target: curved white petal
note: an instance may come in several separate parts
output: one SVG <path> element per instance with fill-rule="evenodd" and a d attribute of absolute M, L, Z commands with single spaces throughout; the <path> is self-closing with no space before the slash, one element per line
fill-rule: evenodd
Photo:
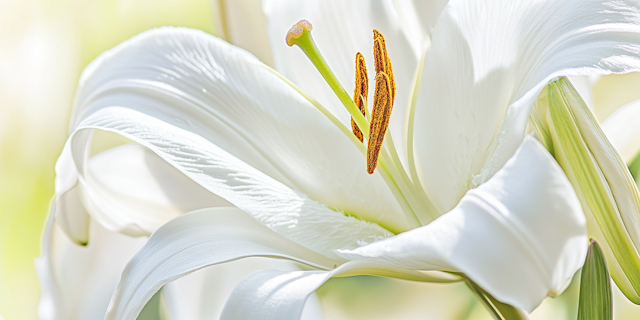
<path fill-rule="evenodd" d="M 81 201 L 81 188 L 78 184 L 78 176 L 71 152 L 71 141 L 67 141 L 59 158 L 55 166 L 56 178 L 55 182 L 56 198 L 56 204 L 57 208 L 55 212 L 57 224 L 72 241 L 78 244 L 87 244 L 89 239 L 89 225 L 90 217 Z"/>
<path fill-rule="evenodd" d="M 225 303 L 234 288 L 240 281 L 253 272 L 264 269 L 275 269 L 285 271 L 297 271 L 301 269 L 294 263 L 286 260 L 254 257 L 256 258 L 247 258 L 231 262 L 204 268 L 168 283 L 161 289 L 167 311 L 171 320 L 202 320 L 219 319 Z M 322 308 L 319 301 L 317 298 L 308 301 L 303 313 L 302 320 L 322 319 Z"/>
<path fill-rule="evenodd" d="M 583 265 L 587 247 L 586 221 L 577 197 L 562 170 L 541 144 L 531 137 L 527 137 L 512 159 L 488 181 L 476 189 L 468 191 L 456 208 L 427 225 L 375 243 L 352 250 L 340 250 L 341 255 L 349 259 L 364 258 L 373 259 L 401 267 L 416 269 L 447 269 L 461 271 L 499 300 L 530 312 L 549 294 L 559 294 L 566 286 L 575 272 Z"/>
<path fill-rule="evenodd" d="M 38 309 L 39 318 L 43 320 L 50 320 L 58 318 L 58 314 L 63 312 L 59 306 L 63 304 L 59 286 L 57 282 L 51 261 L 51 249 L 53 230 L 55 222 L 55 212 L 56 204 L 54 200 L 51 205 L 50 212 L 46 222 L 41 242 L 41 254 L 34 262 L 40 283 L 41 293 Z"/>
<path fill-rule="evenodd" d="M 84 247 L 74 244 L 62 232 L 55 222 L 53 213 L 49 219 L 43 237 L 42 254 L 36 261 L 36 267 L 40 281 L 42 293 L 38 312 L 41 320 L 103 320 L 111 296 L 117 284 L 120 274 L 128 260 L 145 244 L 147 238 L 133 238 L 106 230 L 94 221 L 90 226 L 90 243 Z M 56 209 L 54 203 L 52 212 Z"/>
<path fill-rule="evenodd" d="M 233 205 L 213 194 L 189 178 L 144 146 L 133 144 L 127 144 L 100 153 L 89 160 L 83 183 L 83 191 L 85 206 L 99 223 L 109 229 L 133 236 L 149 235 L 164 223 L 181 214 L 198 209 L 212 207 L 229 207 Z"/>
<path fill-rule="evenodd" d="M 444 211 L 450 210 L 468 189 L 488 179 L 510 158 L 522 141 L 532 104 L 540 91 L 552 78 L 562 75 L 577 75 L 622 73 L 640 70 L 640 3 L 635 0 L 614 1 L 586 0 L 555 1 L 551 0 L 521 1 L 498 0 L 476 1 L 452 0 L 445 8 L 432 33 L 432 42 L 426 55 L 415 115 L 416 126 L 415 137 L 416 155 L 423 177 L 423 182 L 438 207 Z"/>
<path fill-rule="evenodd" d="M 620 154 L 622 158 L 627 164 L 631 163 L 640 151 L 640 99 L 619 108 L 602 123 L 602 129 L 611 143 Z"/>
<path fill-rule="evenodd" d="M 226 304 L 222 313 L 221 320 L 243 319 L 250 320 L 254 319 L 267 320 L 299 320 L 304 305 L 307 299 L 315 290 L 332 277 L 344 277 L 362 275 L 372 275 L 397 278 L 416 281 L 430 281 L 429 277 L 424 277 L 421 273 L 398 269 L 385 264 L 372 261 L 350 261 L 331 271 L 298 271 L 290 272 L 275 270 L 264 270 L 253 273 L 236 286 Z"/>
<path fill-rule="evenodd" d="M 149 239 L 147 244 L 129 262 L 113 295 L 106 318 L 122 320 L 134 319 L 154 293 L 167 283 L 204 267 L 245 258 L 258 256 L 290 259 L 321 267 L 329 267 L 341 262 L 327 258 L 290 241 L 270 230 L 236 208 L 212 208 L 195 211 L 178 217 L 159 228 Z"/>
<path fill-rule="evenodd" d="M 143 33 L 123 43 L 101 56 L 88 66 L 83 74 L 76 99 L 72 128 L 76 128 L 83 119 L 102 109 L 114 106 L 132 109 L 160 120 L 171 126 L 193 132 L 271 177 L 293 189 L 301 191 L 315 200 L 363 219 L 378 222 L 400 232 L 410 227 L 392 193 L 378 174 L 368 175 L 365 169 L 365 158 L 348 137 L 291 87 L 271 73 L 257 65 L 257 59 L 245 51 L 200 31 L 181 28 L 160 28 Z M 173 136 L 163 135 L 162 140 L 169 144 Z"/>
<path fill-rule="evenodd" d="M 89 240 L 89 227 L 91 219 L 82 202 L 81 186 L 77 185 L 65 192 L 57 195 L 57 200 L 56 221 L 59 228 L 74 242 L 79 245 L 86 245 Z"/>
<path fill-rule="evenodd" d="M 309 198 L 304 194 L 292 189 L 256 170 L 200 136 L 193 133 L 170 125 L 157 119 L 127 108 L 112 107 L 97 111 L 85 120 L 70 137 L 73 144 L 86 147 L 86 132 L 99 129 L 119 134 L 150 149 L 174 167 L 206 189 L 224 199 L 250 215 L 261 223 L 291 240 L 326 256 L 335 257 L 333 250 L 340 248 L 354 248 L 361 244 L 374 241 L 391 233 L 378 225 L 352 217 L 331 209 Z M 82 173 L 86 160 L 84 147 L 73 148 L 75 162 Z M 84 175 L 80 175 L 80 180 L 84 185 Z"/>
<path fill-rule="evenodd" d="M 390 129 L 402 160 L 406 160 L 404 142 L 405 112 L 415 71 L 418 65 L 419 55 L 413 48 L 405 33 L 398 13 L 391 0 L 372 1 L 366 0 L 351 1 L 331 0 L 300 1 L 292 0 L 265 0 L 264 9 L 267 16 L 269 38 L 274 57 L 275 68 L 321 103 L 350 128 L 350 118 L 349 114 L 317 70 L 305 55 L 298 47 L 288 47 L 284 40 L 288 30 L 301 19 L 307 19 L 313 26 L 312 34 L 320 51 L 342 85 L 349 94 L 353 94 L 355 83 L 355 54 L 360 51 L 364 56 L 369 73 L 369 101 L 373 101 L 375 66 L 373 58 L 373 29 L 377 29 L 384 35 L 392 64 L 397 88 L 396 96 L 390 124 Z"/>

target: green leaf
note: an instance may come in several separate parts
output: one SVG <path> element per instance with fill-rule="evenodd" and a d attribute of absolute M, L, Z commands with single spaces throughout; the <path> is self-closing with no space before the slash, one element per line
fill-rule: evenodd
<path fill-rule="evenodd" d="M 612 305 L 611 287 L 608 270 L 602 250 L 596 241 L 592 239 L 590 243 L 589 248 L 584 266 L 582 270 L 578 315 L 577 320 L 608 320 L 613 318 Z"/>

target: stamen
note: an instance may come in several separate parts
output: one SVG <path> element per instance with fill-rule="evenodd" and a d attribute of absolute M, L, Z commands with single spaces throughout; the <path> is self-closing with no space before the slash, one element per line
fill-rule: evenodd
<path fill-rule="evenodd" d="M 374 94 L 374 103 L 370 125 L 367 154 L 367 173 L 372 174 L 376 168 L 378 159 L 382 146 L 393 106 L 395 95 L 395 84 L 391 62 L 388 56 L 384 37 L 379 31 L 374 29 L 373 31 L 374 37 L 374 59 L 376 75 L 376 86 Z"/>
<path fill-rule="evenodd" d="M 348 94 L 326 62 L 316 45 L 311 35 L 311 25 L 308 21 L 302 20 L 290 29 L 285 40 L 289 46 L 297 45 L 307 56 L 348 111 L 352 118 L 352 128 L 354 123 L 361 132 L 361 136 L 355 131 L 351 132 L 330 113 L 316 101 L 303 94 L 315 106 L 333 122 L 367 157 L 367 172 L 372 174 L 380 162 L 378 171 L 391 190 L 401 207 L 411 225 L 419 226 L 421 222 L 417 217 L 416 210 L 420 210 L 420 203 L 414 199 L 415 186 L 411 185 L 412 181 L 403 177 L 399 170 L 404 170 L 401 165 L 397 166 L 387 152 L 383 143 L 388 126 L 395 93 L 395 82 L 391 65 L 387 52 L 384 38 L 378 31 L 374 31 L 374 36 L 377 48 L 376 63 L 381 63 L 381 67 L 377 69 L 373 111 L 370 115 L 367 105 L 368 80 L 364 58 L 356 55 L 356 87 L 353 100 Z M 364 136 L 369 136 L 367 150 L 366 151 L 362 142 Z M 296 89 L 293 84 L 280 75 L 279 77 Z M 371 116 L 371 125 L 367 120 Z M 297 87 L 298 93 L 302 91 Z"/>
<path fill-rule="evenodd" d="M 291 27 L 286 36 L 286 42 L 288 46 L 293 46 L 296 38 L 297 39 L 299 38 L 303 35 L 304 31 L 311 31 L 313 28 L 310 22 L 306 20 L 300 20 L 300 21 L 295 24 L 295 25 Z"/>
<path fill-rule="evenodd" d="M 359 51 L 356 55 L 356 59 L 355 64 L 356 64 L 355 77 L 355 84 L 353 100 L 358 107 L 364 116 L 366 113 L 366 100 L 368 96 L 368 78 L 366 66 L 364 57 Z M 353 118 L 351 120 L 352 128 L 354 135 L 363 143 L 363 135 Z"/>
<path fill-rule="evenodd" d="M 386 45 L 386 41 L 384 37 L 379 31 L 374 29 L 373 31 L 374 37 L 374 50 L 375 68 L 376 74 L 380 72 L 386 73 L 389 78 L 391 91 L 392 103 L 393 104 L 395 97 L 396 88 L 392 65 L 387 50 Z"/>
<path fill-rule="evenodd" d="M 389 77 L 383 72 L 379 72 L 376 76 L 375 80 L 376 82 L 374 96 L 374 103 L 372 111 L 372 117 L 370 125 L 367 152 L 367 172 L 372 175 L 377 165 L 377 164 L 384 137 L 387 130 L 393 105 L 392 104 L 392 97 Z"/>

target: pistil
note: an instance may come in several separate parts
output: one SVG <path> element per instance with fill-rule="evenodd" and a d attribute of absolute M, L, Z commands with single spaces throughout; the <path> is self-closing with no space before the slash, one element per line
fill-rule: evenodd
<path fill-rule="evenodd" d="M 369 135 L 369 130 L 367 121 L 361 111 L 348 94 L 326 62 L 316 45 L 311 35 L 312 25 L 306 20 L 301 20 L 291 28 L 287 34 L 286 41 L 289 46 L 297 45 L 301 49 L 314 65 L 334 92 L 350 114 L 355 123 L 365 136 Z"/>

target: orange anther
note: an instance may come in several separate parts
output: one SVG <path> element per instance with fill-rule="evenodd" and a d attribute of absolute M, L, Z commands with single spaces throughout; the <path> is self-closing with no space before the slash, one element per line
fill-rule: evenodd
<path fill-rule="evenodd" d="M 386 45 L 386 41 L 384 37 L 379 31 L 374 29 L 373 31 L 374 37 L 374 51 L 375 69 L 376 73 L 382 72 L 386 73 L 389 78 L 391 91 L 392 101 L 392 105 L 395 98 L 395 94 L 396 88 L 392 65 L 387 50 Z"/>
<path fill-rule="evenodd" d="M 364 57 L 359 51 L 356 55 L 355 65 L 356 63 L 355 74 L 355 84 L 353 100 L 358 107 L 364 116 L 366 113 L 366 100 L 368 96 L 368 78 L 366 66 Z M 358 127 L 353 119 L 351 119 L 352 129 L 355 136 L 363 143 L 363 135 L 361 131 Z"/>
<path fill-rule="evenodd" d="M 386 73 L 382 72 L 378 72 L 375 79 L 376 83 L 375 85 L 374 100 L 370 125 L 367 152 L 367 172 L 372 175 L 377 165 L 379 155 L 389 123 L 391 112 L 393 107 L 390 80 Z"/>

